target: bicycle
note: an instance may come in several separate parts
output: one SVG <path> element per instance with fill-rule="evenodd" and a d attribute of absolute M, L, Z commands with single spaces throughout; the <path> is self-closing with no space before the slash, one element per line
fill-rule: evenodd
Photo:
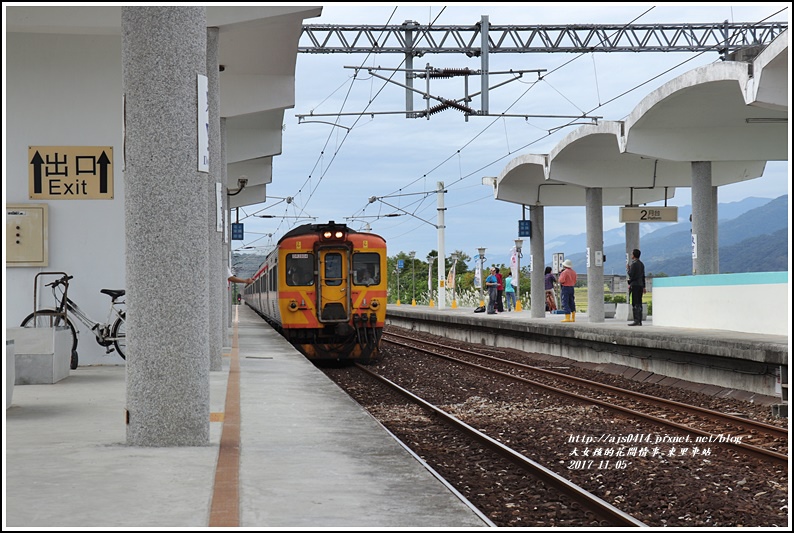
<path fill-rule="evenodd" d="M 70 364 L 70 369 L 76 369 L 78 365 L 78 355 L 77 350 L 79 330 L 75 327 L 73 320 L 69 318 L 70 314 L 94 333 L 97 343 L 106 348 L 106 354 L 112 353 L 114 350 L 126 361 L 126 309 L 122 307 L 125 303 L 121 298 L 125 296 L 126 290 L 101 289 L 100 292 L 108 295 L 111 299 L 107 320 L 103 323 L 95 321 L 86 315 L 73 300 L 68 297 L 69 280 L 74 277 L 63 273 L 63 277 L 45 285 L 52 288 L 56 304 L 55 308 L 44 308 L 36 310 L 25 318 L 21 323 L 21 327 L 51 327 L 66 326 L 70 329 L 73 339 Z M 44 272 L 36 275 L 36 286 L 38 286 L 38 276 L 42 274 L 53 274 Z M 56 291 L 61 286 L 61 292 Z M 34 290 L 34 303 L 36 298 Z"/>

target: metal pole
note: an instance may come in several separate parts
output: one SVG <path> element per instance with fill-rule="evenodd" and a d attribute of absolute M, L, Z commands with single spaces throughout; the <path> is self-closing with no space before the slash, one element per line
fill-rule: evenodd
<path fill-rule="evenodd" d="M 400 296 L 400 274 L 399 263 L 396 268 L 397 278 L 398 291 L 397 292 L 397 300 L 396 304 L 397 306 L 401 305 Z"/>
<path fill-rule="evenodd" d="M 412 267 L 412 306 L 416 306 L 415 293 L 415 261 L 414 261 L 416 253 L 414 250 L 409 253 L 411 259 Z"/>
<path fill-rule="evenodd" d="M 405 77 L 407 89 L 406 92 L 406 118 L 414 118 L 413 107 L 413 81 L 414 77 L 413 68 L 413 54 L 412 50 L 414 37 L 414 30 L 418 24 L 415 21 L 407 20 L 402 24 L 406 29 L 405 35 L 406 51 L 405 56 L 406 72 Z"/>
<path fill-rule="evenodd" d="M 522 307 L 520 297 L 520 259 L 522 256 L 522 249 L 523 239 L 515 239 L 516 255 L 517 266 L 516 283 L 516 300 L 515 311 L 522 311 Z"/>
<path fill-rule="evenodd" d="M 446 296 L 445 283 L 446 279 L 445 270 L 445 262 L 444 231 L 445 227 L 444 222 L 444 182 L 437 182 L 437 199 L 438 221 L 438 284 L 439 288 L 438 301 L 438 309 L 444 309 L 446 304 L 445 302 Z"/>
<path fill-rule="evenodd" d="M 481 77 L 481 111 L 484 116 L 489 113 L 488 73 L 489 67 L 489 17 L 485 15 L 481 17 L 481 68 L 482 72 Z"/>
<path fill-rule="evenodd" d="M 451 307 L 454 309 L 457 308 L 456 297 L 456 286 L 455 273 L 454 271 L 456 267 L 456 262 L 458 257 L 457 253 L 451 253 L 451 257 L 453 273 L 452 299 Z"/>
<path fill-rule="evenodd" d="M 483 265 L 485 258 L 485 248 L 483 247 L 478 248 L 480 264 L 480 306 L 485 306 L 484 295 L 484 274 Z"/>

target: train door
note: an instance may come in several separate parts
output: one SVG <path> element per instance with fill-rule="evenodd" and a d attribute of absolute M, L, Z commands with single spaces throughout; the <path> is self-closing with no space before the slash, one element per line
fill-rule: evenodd
<path fill-rule="evenodd" d="M 350 316 L 350 297 L 348 273 L 349 269 L 349 257 L 346 249 L 333 248 L 319 250 L 318 258 L 319 262 L 318 269 L 320 281 L 318 289 L 319 315 L 320 323 L 348 322 Z"/>

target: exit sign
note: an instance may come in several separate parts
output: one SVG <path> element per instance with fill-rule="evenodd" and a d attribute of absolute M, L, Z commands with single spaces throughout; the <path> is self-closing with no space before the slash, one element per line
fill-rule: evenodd
<path fill-rule="evenodd" d="M 649 222 L 678 222 L 677 207 L 621 207 L 619 222 L 624 223 Z"/>
<path fill-rule="evenodd" d="M 113 146 L 28 146 L 29 199 L 65 200 L 114 199 L 113 156 Z"/>

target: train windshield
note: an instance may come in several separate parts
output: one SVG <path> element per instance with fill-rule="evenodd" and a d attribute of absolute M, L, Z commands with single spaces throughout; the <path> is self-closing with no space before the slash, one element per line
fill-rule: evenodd
<path fill-rule="evenodd" d="M 341 285 L 343 280 L 342 255 L 338 253 L 327 253 L 325 256 L 325 261 L 324 278 L 327 285 L 332 286 Z"/>
<path fill-rule="evenodd" d="M 293 253 L 287 254 L 286 263 L 286 283 L 290 286 L 305 286 L 314 284 L 314 254 L 310 253 Z"/>
<path fill-rule="evenodd" d="M 380 256 L 376 253 L 354 253 L 352 260 L 353 282 L 356 285 L 365 285 L 367 286 L 380 283 Z"/>

